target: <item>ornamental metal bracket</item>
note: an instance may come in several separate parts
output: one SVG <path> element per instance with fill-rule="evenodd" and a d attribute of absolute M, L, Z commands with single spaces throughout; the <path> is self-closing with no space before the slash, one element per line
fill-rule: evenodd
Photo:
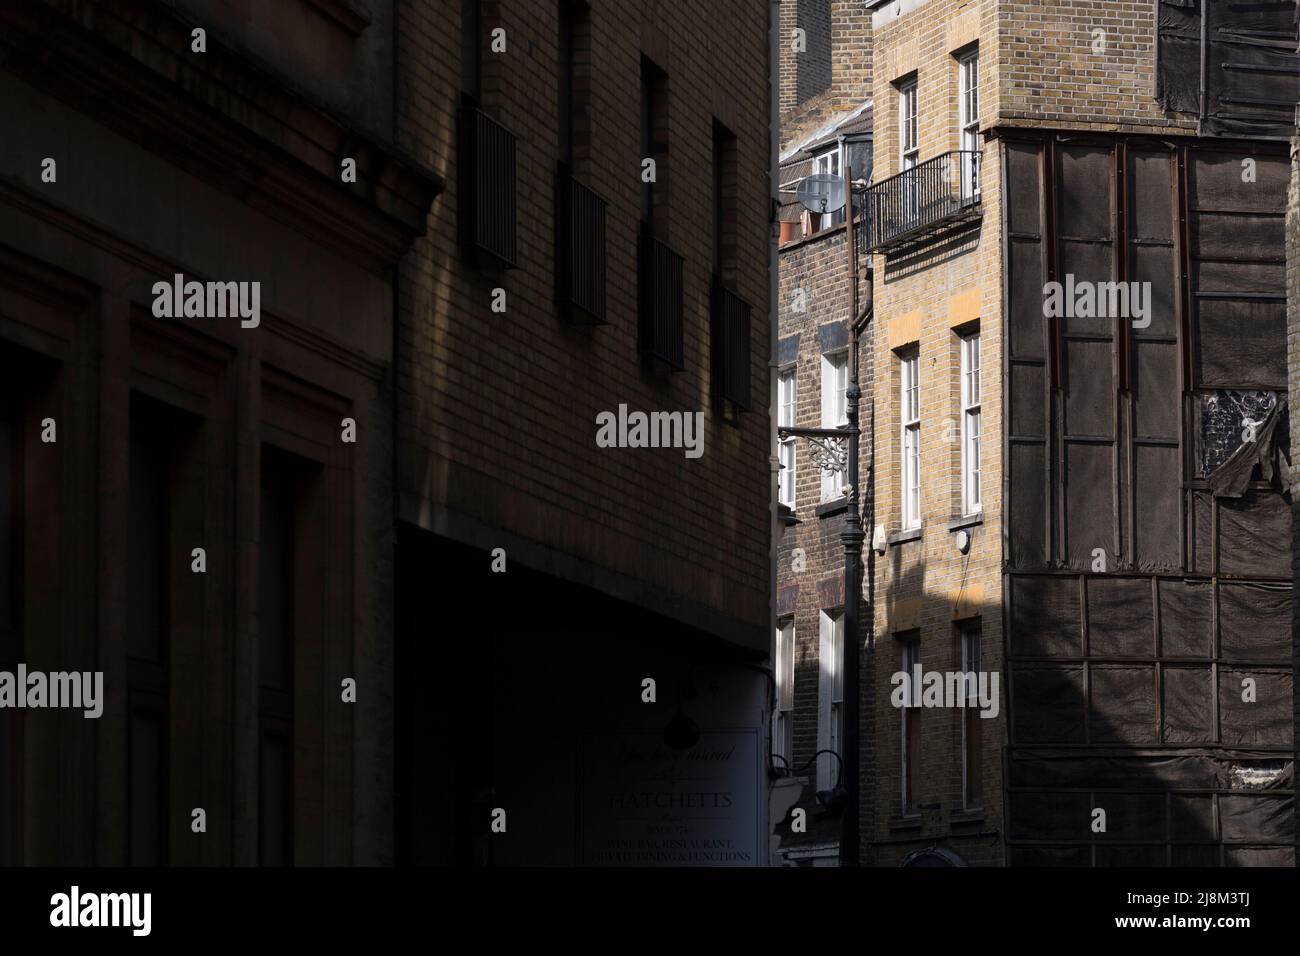
<path fill-rule="evenodd" d="M 811 428 L 779 427 L 777 437 L 781 440 L 793 437 L 802 437 L 808 443 L 810 456 L 819 469 L 830 472 L 847 474 L 849 461 L 849 433 L 847 429 L 839 428 Z"/>
<path fill-rule="evenodd" d="M 822 471 L 838 473 L 846 473 L 848 461 L 847 438 L 824 438 L 805 436 L 809 449 L 810 457 L 815 465 Z"/>

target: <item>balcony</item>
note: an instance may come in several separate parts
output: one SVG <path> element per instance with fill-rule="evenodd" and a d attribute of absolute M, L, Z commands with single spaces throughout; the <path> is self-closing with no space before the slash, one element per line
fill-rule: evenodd
<path fill-rule="evenodd" d="M 684 368 L 683 331 L 683 257 L 651 233 L 648 226 L 643 222 L 638 243 L 638 298 L 639 334 L 642 353 L 648 360 L 678 370 Z"/>
<path fill-rule="evenodd" d="M 561 311 L 568 320 L 590 324 L 603 324 L 607 321 L 606 302 L 606 201 L 572 176 L 567 166 L 561 163 L 557 176 L 556 188 L 557 266 L 557 294 Z"/>
<path fill-rule="evenodd" d="M 751 366 L 750 333 L 751 306 L 737 294 L 723 285 L 720 277 L 715 275 L 713 283 L 712 322 L 712 356 L 715 393 L 719 398 L 729 402 L 740 410 L 749 410 L 751 403 Z"/>
<path fill-rule="evenodd" d="M 461 172 L 459 204 L 462 241 L 475 264 L 512 268 L 517 265 L 516 136 L 478 107 L 471 98 L 466 97 L 461 113 L 460 162 Z"/>
<path fill-rule="evenodd" d="M 867 195 L 870 235 L 867 251 L 879 254 L 896 254 L 918 247 L 964 224 L 978 219 L 981 215 L 979 183 L 981 154 L 977 151 L 950 151 L 869 187 Z"/>

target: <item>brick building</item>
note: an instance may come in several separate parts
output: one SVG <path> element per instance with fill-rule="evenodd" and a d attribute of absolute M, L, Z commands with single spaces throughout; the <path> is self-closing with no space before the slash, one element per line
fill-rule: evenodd
<path fill-rule="evenodd" d="M 834 428 L 846 421 L 846 388 L 850 380 L 853 264 L 847 247 L 846 206 L 827 213 L 808 212 L 795 193 L 812 176 L 868 178 L 871 165 L 872 131 L 869 18 L 862 3 L 786 0 L 782 3 L 781 182 L 777 368 L 779 425 Z M 841 779 L 844 727 L 844 552 L 841 538 L 847 506 L 845 474 L 823 470 L 813 458 L 814 445 L 797 437 L 778 442 L 781 469 L 778 492 L 783 524 L 778 540 L 776 660 L 778 706 L 773 725 L 773 763 L 792 790 L 773 807 L 780 845 L 774 862 L 785 865 L 837 865 L 844 805 L 829 797 Z M 869 528 L 871 420 L 863 417 L 860 450 L 861 508 Z M 859 361 L 860 388 L 868 395 L 873 370 L 869 362 Z M 870 761 L 862 762 L 858 789 L 870 792 Z M 869 275 L 858 275 L 860 303 L 870 300 Z M 806 829 L 793 828 L 795 810 L 803 810 Z M 857 241 L 859 270 L 868 261 Z"/>
<path fill-rule="evenodd" d="M 667 862 L 670 857 L 617 850 L 648 838 L 644 830 L 611 814 L 614 750 L 662 749 L 665 739 L 689 741 L 693 724 L 733 754 L 726 768 L 728 857 L 678 854 L 670 862 L 757 862 L 770 686 L 761 668 L 770 646 L 771 539 L 769 251 L 770 142 L 769 17 L 761 4 L 738 0 L 713 5 L 708 29 L 693 2 L 619 0 L 586 4 L 399 4 L 398 144 L 445 175 L 448 185 L 429 213 L 427 234 L 403 262 L 398 282 L 397 386 L 399 823 L 399 859 L 506 863 Z M 601 447 L 598 425 L 621 409 L 701 417 L 702 454 L 677 447 Z M 688 842 L 711 832 L 687 821 L 668 821 L 663 836 Z M 506 832 L 489 829 L 496 808 L 506 811 Z M 643 702 L 644 679 L 657 683 L 657 702 Z"/>
<path fill-rule="evenodd" d="M 771 458 L 769 276 L 775 7 L 731 0 L 716 11 L 727 32 L 702 28 L 696 4 L 307 0 L 258 3 L 24 0 L 0 8 L 0 352 L 0 670 L 103 671 L 103 714 L 0 708 L 0 864 L 757 863 L 766 856 L 763 758 L 767 748 L 775 475 Z"/>
<path fill-rule="evenodd" d="M 1293 664 L 1279 615 L 1289 604 L 1289 513 L 1277 463 L 1284 409 L 1281 324 L 1284 157 L 1277 113 L 1256 85 L 1296 79 L 1276 47 L 1295 32 L 1288 6 L 1173 3 L 1024 4 L 973 0 L 871 1 L 875 161 L 868 201 L 874 262 L 875 516 L 889 542 L 876 561 L 875 670 L 877 792 L 867 854 L 878 863 L 1073 864 L 1293 863 Z M 982 671 L 1002 678 L 998 716 L 917 701 L 893 707 L 891 674 L 919 665 L 924 672 Z M 1125 288 L 1116 308 L 1058 307 L 1073 282 L 1091 290 Z"/>
<path fill-rule="evenodd" d="M 0 710 L 0 864 L 338 864 L 383 862 L 392 857 L 392 712 L 384 689 L 392 680 L 392 407 L 395 265 L 424 223 L 442 179 L 393 147 L 392 5 L 312 2 L 274 4 L 67 2 L 6 2 L 0 10 L 0 111 L 7 131 L 0 149 L 0 476 L 0 670 L 103 672 L 102 714 L 95 720 L 67 710 Z M 198 300 L 194 311 L 160 308 L 156 282 L 168 288 L 180 273 L 186 282 L 258 283 L 258 299 Z M 343 159 L 355 158 L 357 186 L 343 182 Z M 343 702 L 346 679 L 356 680 L 356 704 Z"/>

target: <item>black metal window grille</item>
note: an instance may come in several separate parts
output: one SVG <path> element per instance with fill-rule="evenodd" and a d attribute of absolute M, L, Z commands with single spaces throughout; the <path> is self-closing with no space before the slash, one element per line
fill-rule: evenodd
<path fill-rule="evenodd" d="M 486 258 L 508 268 L 517 265 L 517 147 L 515 135 L 477 106 L 472 98 L 466 97 L 462 111 L 461 164 L 462 173 L 460 203 L 463 240 L 477 259 Z"/>

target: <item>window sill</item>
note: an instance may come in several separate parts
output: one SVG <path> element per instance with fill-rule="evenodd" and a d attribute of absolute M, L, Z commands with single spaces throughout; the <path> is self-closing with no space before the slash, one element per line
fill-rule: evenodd
<path fill-rule="evenodd" d="M 983 512 L 977 512 L 970 515 L 961 516 L 951 519 L 946 528 L 951 532 L 980 525 L 983 523 Z"/>
<path fill-rule="evenodd" d="M 848 498 L 845 496 L 824 502 L 816 507 L 815 513 L 818 518 L 824 518 L 833 516 L 845 512 L 848 505 Z"/>
<path fill-rule="evenodd" d="M 950 815 L 949 822 L 954 825 L 981 824 L 985 821 L 985 812 L 983 807 L 973 807 L 953 810 Z"/>
<path fill-rule="evenodd" d="M 915 528 L 899 531 L 888 537 L 888 544 L 892 546 L 922 539 L 923 530 L 923 526 Z"/>
<path fill-rule="evenodd" d="M 888 822 L 889 829 L 892 831 L 911 830 L 917 830 L 921 829 L 923 822 L 921 814 L 919 812 L 913 815 L 891 817 Z"/>

